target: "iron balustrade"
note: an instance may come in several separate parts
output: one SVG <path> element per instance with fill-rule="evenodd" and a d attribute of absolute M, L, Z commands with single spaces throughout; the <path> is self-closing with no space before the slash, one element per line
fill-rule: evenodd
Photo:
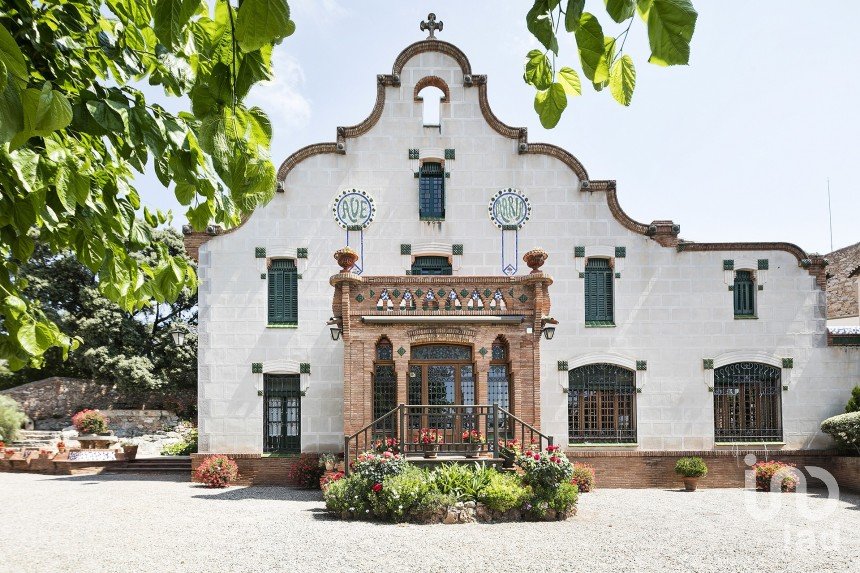
<path fill-rule="evenodd" d="M 374 450 L 381 451 L 388 449 L 409 456 L 423 454 L 423 444 L 419 443 L 422 429 L 436 430 L 444 438 L 439 447 L 440 455 L 456 456 L 469 452 L 470 442 L 463 440 L 463 431 L 479 430 L 487 441 L 481 445 L 479 455 L 489 455 L 495 459 L 499 458 L 500 441 L 516 440 L 525 447 L 533 444 L 541 449 L 553 444 L 553 438 L 544 434 L 498 405 L 432 405 L 400 404 L 394 409 L 383 415 L 353 434 L 344 438 L 345 471 L 349 473 L 350 465 L 361 453 Z"/>

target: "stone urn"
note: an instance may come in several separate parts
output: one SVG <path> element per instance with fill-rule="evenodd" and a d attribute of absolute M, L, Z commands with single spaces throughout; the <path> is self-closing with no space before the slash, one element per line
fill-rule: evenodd
<path fill-rule="evenodd" d="M 341 273 L 349 273 L 357 261 L 359 257 L 358 253 L 349 247 L 345 247 L 340 249 L 334 253 L 334 257 L 341 268 Z"/>
<path fill-rule="evenodd" d="M 423 443 L 423 457 L 427 459 L 434 459 L 437 457 L 439 449 L 439 443 Z"/>
<path fill-rule="evenodd" d="M 483 445 L 480 443 L 466 443 L 466 450 L 465 457 L 472 459 L 479 457 Z"/>
<path fill-rule="evenodd" d="M 122 447 L 124 455 L 126 461 L 135 461 L 138 449 L 138 445 L 134 444 L 123 444 Z"/>
<path fill-rule="evenodd" d="M 537 248 L 525 253 L 523 257 L 524 262 L 532 269 L 531 274 L 543 272 L 540 269 L 548 257 L 548 254 L 543 249 Z"/>

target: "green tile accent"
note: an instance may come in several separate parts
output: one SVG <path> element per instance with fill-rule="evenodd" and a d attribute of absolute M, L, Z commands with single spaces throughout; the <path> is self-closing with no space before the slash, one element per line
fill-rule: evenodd
<path fill-rule="evenodd" d="M 568 362 L 566 361 L 558 361 L 557 364 L 557 370 L 560 371 L 567 371 L 568 369 Z"/>
<path fill-rule="evenodd" d="M 616 271 L 615 276 L 616 279 L 620 279 L 621 277 L 621 273 Z"/>
<path fill-rule="evenodd" d="M 410 275 L 412 274 L 411 270 L 407 270 L 405 271 L 406 275 Z"/>
<path fill-rule="evenodd" d="M 790 369 L 793 368 L 793 358 L 783 358 L 782 361 L 782 368 Z"/>
<path fill-rule="evenodd" d="M 502 228 L 503 231 L 514 231 L 518 230 L 519 227 L 516 225 L 503 225 Z"/>
<path fill-rule="evenodd" d="M 440 288 L 437 292 L 438 297 L 443 298 L 447 295 L 446 294 L 445 290 Z"/>
<path fill-rule="evenodd" d="M 481 347 L 478 351 L 478 353 L 482 355 L 482 357 L 485 357 L 488 352 L 486 348 L 485 347 Z"/>
<path fill-rule="evenodd" d="M 757 264 L 758 271 L 759 270 L 768 270 L 769 268 L 769 260 L 767 259 L 758 259 Z"/>
<path fill-rule="evenodd" d="M 251 364 L 251 369 L 252 373 L 262 373 L 263 366 L 262 363 L 256 362 Z"/>
<path fill-rule="evenodd" d="M 708 370 L 710 370 L 714 368 L 714 360 L 712 359 L 703 359 L 703 369 Z"/>
<path fill-rule="evenodd" d="M 444 151 L 444 158 L 447 160 L 455 160 L 455 149 L 451 148 L 446 148 Z"/>
<path fill-rule="evenodd" d="M 267 278 L 267 274 L 265 273 L 261 273 L 260 277 L 261 279 L 265 279 Z"/>
<path fill-rule="evenodd" d="M 757 285 L 757 289 L 760 291 L 763 291 L 764 290 L 764 286 L 762 285 Z"/>
<path fill-rule="evenodd" d="M 485 290 L 483 293 L 485 298 L 490 296 L 492 294 L 490 290 L 489 289 L 485 289 Z"/>
<path fill-rule="evenodd" d="M 465 288 L 460 291 L 460 296 L 464 298 L 468 297 L 469 293 L 467 289 L 466 290 Z"/>
<path fill-rule="evenodd" d="M 406 351 L 402 346 L 398 348 L 397 353 L 402 357 L 406 352 Z"/>
<path fill-rule="evenodd" d="M 581 258 L 585 257 L 585 247 L 583 246 L 575 246 L 574 250 L 574 254 L 576 258 Z"/>
<path fill-rule="evenodd" d="M 411 255 L 411 244 L 401 244 L 400 247 L 400 254 L 403 255 Z"/>
<path fill-rule="evenodd" d="M 514 289 L 512 288 L 508 290 L 509 296 L 513 297 L 514 295 Z"/>
<path fill-rule="evenodd" d="M 396 289 L 396 288 L 392 291 L 392 295 L 396 298 L 399 298 L 401 293 L 400 293 L 399 289 Z"/>
<path fill-rule="evenodd" d="M 369 292 L 369 297 L 372 298 L 375 296 L 375 291 L 371 289 Z"/>
<path fill-rule="evenodd" d="M 782 389 L 783 391 L 787 391 L 789 390 L 789 386 L 785 385 L 783 385 Z"/>
<path fill-rule="evenodd" d="M 264 394 L 263 390 L 258 390 L 257 393 L 258 396 L 263 396 Z"/>
<path fill-rule="evenodd" d="M 616 248 L 615 246 L 615 257 L 618 258 L 625 258 L 626 256 L 626 247 L 621 246 L 617 246 Z"/>
<path fill-rule="evenodd" d="M 522 303 L 523 303 L 527 302 L 528 298 L 525 294 L 521 294 L 519 298 L 518 296 L 518 300 Z"/>
<path fill-rule="evenodd" d="M 636 390 L 637 393 L 642 393 L 642 388 L 637 387 Z"/>
<path fill-rule="evenodd" d="M 734 260 L 728 259 L 727 260 L 723 260 L 723 270 L 734 270 Z"/>
<path fill-rule="evenodd" d="M 637 360 L 636 363 L 636 370 L 639 371 L 646 371 L 647 369 L 647 361 L 643 360 Z"/>
<path fill-rule="evenodd" d="M 408 158 L 411 160 L 415 160 L 419 159 L 420 156 L 419 149 L 415 148 L 410 148 L 408 151 Z"/>
<path fill-rule="evenodd" d="M 581 278 L 581 279 L 585 277 L 585 276 L 584 272 L 580 272 L 579 274 L 579 278 Z"/>
<path fill-rule="evenodd" d="M 421 289 L 417 289 L 414 294 L 415 294 L 416 297 L 421 297 L 424 293 Z"/>
<path fill-rule="evenodd" d="M 713 393 L 714 391 L 713 387 L 709 386 L 708 389 L 709 393 Z"/>
<path fill-rule="evenodd" d="M 728 285 L 728 291 L 734 291 L 734 285 Z"/>
<path fill-rule="evenodd" d="M 452 254 L 455 255 L 463 255 L 463 244 L 456 244 L 452 245 Z"/>
<path fill-rule="evenodd" d="M 300 273 L 297 274 L 297 279 L 299 279 L 299 280 L 303 279 L 303 275 Z"/>
<path fill-rule="evenodd" d="M 264 247 L 256 247 L 255 250 L 255 258 L 266 258 L 266 248 Z"/>
<path fill-rule="evenodd" d="M 360 292 L 355 298 L 356 301 L 360 303 L 364 301 L 364 297 Z"/>
<path fill-rule="evenodd" d="M 616 325 L 611 321 L 588 320 L 584 323 L 586 327 L 615 327 Z"/>
<path fill-rule="evenodd" d="M 414 178 L 420 178 L 420 173 L 418 171 L 414 171 L 413 174 Z"/>
<path fill-rule="evenodd" d="M 364 228 L 360 225 L 350 225 L 352 226 L 348 226 L 347 229 L 349 231 L 360 231 Z"/>
<path fill-rule="evenodd" d="M 310 363 L 300 363 L 300 374 L 310 374 L 311 372 L 311 367 Z"/>
<path fill-rule="evenodd" d="M 449 171 L 445 171 L 444 175 L 445 177 L 446 178 L 450 178 L 450 173 Z"/>
<path fill-rule="evenodd" d="M 307 259 L 308 257 L 308 248 L 297 248 L 297 258 L 300 259 Z"/>

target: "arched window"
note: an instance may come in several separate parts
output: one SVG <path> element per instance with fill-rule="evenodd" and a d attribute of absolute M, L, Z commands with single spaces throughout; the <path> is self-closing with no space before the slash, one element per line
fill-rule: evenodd
<path fill-rule="evenodd" d="M 500 336 L 492 343 L 491 358 L 488 375 L 488 403 L 497 404 L 504 409 L 510 411 L 510 360 L 509 347 L 505 339 Z M 507 418 L 502 414 L 499 421 L 500 428 L 507 428 Z M 488 427 L 492 427 L 493 423 L 492 415 L 488 415 Z"/>
<path fill-rule="evenodd" d="M 396 408 L 396 378 L 393 357 L 393 345 L 387 337 L 383 337 L 376 345 L 375 362 L 373 376 L 373 419 L 376 420 Z M 373 428 L 377 431 L 388 432 L 393 432 L 395 422 L 394 417 L 390 417 Z"/>
<path fill-rule="evenodd" d="M 582 366 L 569 371 L 568 409 L 569 413 L 569 438 L 571 443 L 597 442 L 618 443 L 636 443 L 636 403 L 635 372 L 617 365 L 600 363 Z"/>
<path fill-rule="evenodd" d="M 602 258 L 591 258 L 586 262 L 584 275 L 585 283 L 585 317 L 586 325 L 597 326 L 610 326 L 614 324 L 613 270 L 608 259 Z"/>
<path fill-rule="evenodd" d="M 736 270 L 733 287 L 734 301 L 734 315 L 737 317 L 755 317 L 756 313 L 755 305 L 756 285 L 754 273 L 748 270 Z"/>
<path fill-rule="evenodd" d="M 279 325 L 296 325 L 298 317 L 297 281 L 298 277 L 295 261 L 291 259 L 276 259 L 271 261 L 267 276 L 268 280 L 268 323 Z"/>
<path fill-rule="evenodd" d="M 714 369 L 714 407 L 715 441 L 720 442 L 771 441 L 782 442 L 781 392 L 781 370 L 774 366 L 753 362 L 738 362 Z"/>
<path fill-rule="evenodd" d="M 445 179 L 443 166 L 441 162 L 426 161 L 419 167 L 419 218 L 423 220 L 439 220 L 445 218 Z"/>
<path fill-rule="evenodd" d="M 411 275 L 452 275 L 452 266 L 448 258 L 444 256 L 416 256 L 411 268 Z"/>
<path fill-rule="evenodd" d="M 423 102 L 422 110 L 423 122 L 423 126 L 428 127 L 439 127 L 441 124 L 441 102 L 445 100 L 445 92 L 437 86 L 427 85 L 416 94 L 416 98 Z"/>

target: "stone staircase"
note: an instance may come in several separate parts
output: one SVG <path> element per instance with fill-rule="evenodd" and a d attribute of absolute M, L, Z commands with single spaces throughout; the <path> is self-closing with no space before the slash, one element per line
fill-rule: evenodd
<path fill-rule="evenodd" d="M 60 430 L 55 431 L 33 430 L 20 430 L 16 441 L 10 443 L 8 447 L 19 448 L 23 447 L 30 448 L 34 448 L 49 447 L 62 438 L 62 434 Z"/>
<path fill-rule="evenodd" d="M 143 458 L 139 458 L 133 461 L 110 465 L 105 471 L 111 473 L 135 473 L 158 474 L 182 474 L 190 476 L 191 470 L 191 460 L 190 456 L 159 456 L 161 457 Z"/>

